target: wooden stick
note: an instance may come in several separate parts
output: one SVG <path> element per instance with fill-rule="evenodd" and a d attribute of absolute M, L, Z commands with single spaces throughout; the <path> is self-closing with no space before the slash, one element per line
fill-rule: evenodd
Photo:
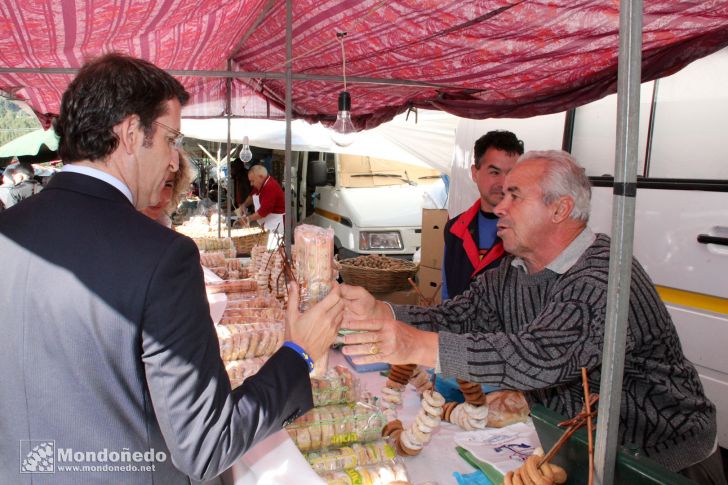
<path fill-rule="evenodd" d="M 408 281 L 412 287 L 416 292 L 419 298 L 422 303 L 422 306 L 434 306 L 435 296 L 440 289 L 442 283 L 439 283 L 435 289 L 432 297 L 426 297 L 412 279 L 413 278 L 408 278 Z"/>
<path fill-rule="evenodd" d="M 560 438 L 552 447 L 549 451 L 541 460 L 539 464 L 539 468 L 545 463 L 550 462 L 558 452 L 563 445 L 568 439 L 580 426 L 573 426 L 568 428 L 565 432 Z"/>
<path fill-rule="evenodd" d="M 296 281 L 294 270 L 293 272 L 293 263 L 289 260 L 285 250 L 285 246 L 283 242 L 284 241 L 280 241 L 278 246 L 277 251 L 282 259 L 282 266 L 285 274 L 289 281 Z"/>
<path fill-rule="evenodd" d="M 585 397 L 585 404 L 587 415 L 588 450 L 589 460 L 589 476 L 588 485 L 592 485 L 594 476 L 594 459 L 593 436 L 592 437 L 593 429 L 593 425 L 591 411 L 590 394 L 586 368 L 582 367 L 581 369 L 584 393 Z"/>
<path fill-rule="evenodd" d="M 549 451 L 541 460 L 538 466 L 540 468 L 545 463 L 550 462 L 564 444 L 573 433 L 586 423 L 588 416 L 585 409 L 584 411 L 572 419 L 558 424 L 561 426 L 570 423 L 570 426 L 556 443 L 552 447 Z M 598 400 L 598 395 L 593 393 L 587 401 L 591 405 L 595 404 Z"/>
<path fill-rule="evenodd" d="M 423 302 L 426 298 L 419 288 L 415 283 L 412 278 L 408 278 L 409 283 L 416 292 L 419 298 L 420 298 Z"/>

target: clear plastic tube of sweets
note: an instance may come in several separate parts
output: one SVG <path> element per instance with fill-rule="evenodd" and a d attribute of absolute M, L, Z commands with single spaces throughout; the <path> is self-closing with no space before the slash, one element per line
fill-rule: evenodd
<path fill-rule="evenodd" d="M 299 311 L 303 312 L 325 297 L 331 291 L 333 284 L 333 269 L 334 231 L 330 228 L 323 228 L 306 224 L 296 226 L 294 233 L 295 244 L 293 254 L 296 271 L 296 277 L 300 292 L 299 305 Z M 325 376 L 328 366 L 328 354 L 316 361 L 312 377 Z"/>

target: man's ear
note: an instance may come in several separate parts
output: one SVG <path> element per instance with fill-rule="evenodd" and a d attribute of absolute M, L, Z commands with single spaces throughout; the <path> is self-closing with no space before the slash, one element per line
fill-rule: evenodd
<path fill-rule="evenodd" d="M 114 128 L 119 138 L 119 146 L 125 153 L 130 154 L 134 153 L 138 146 L 142 144 L 144 135 L 144 131 L 141 125 L 140 119 L 138 115 L 134 114 L 128 116 L 117 125 Z"/>
<path fill-rule="evenodd" d="M 474 183 L 475 182 L 477 185 L 477 173 L 478 169 L 476 168 L 475 164 L 472 164 L 470 168 L 471 168 L 471 177 Z"/>
<path fill-rule="evenodd" d="M 553 207 L 554 209 L 552 219 L 553 223 L 560 223 L 569 218 L 571 214 L 574 207 L 574 202 L 572 198 L 565 196 L 561 196 L 558 200 L 554 202 Z"/>

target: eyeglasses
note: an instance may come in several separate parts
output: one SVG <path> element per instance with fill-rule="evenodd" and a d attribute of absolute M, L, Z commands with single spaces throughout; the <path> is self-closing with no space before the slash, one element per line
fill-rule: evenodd
<path fill-rule="evenodd" d="M 174 138 L 170 139 L 170 143 L 174 148 L 178 150 L 182 148 L 184 138 L 184 134 L 160 122 L 156 121 L 152 121 L 152 123 L 160 126 L 165 129 L 174 134 Z"/>

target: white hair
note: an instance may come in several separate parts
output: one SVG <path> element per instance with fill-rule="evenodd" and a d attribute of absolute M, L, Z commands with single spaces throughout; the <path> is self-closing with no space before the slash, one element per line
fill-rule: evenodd
<path fill-rule="evenodd" d="M 249 171 L 249 173 L 251 173 L 255 175 L 266 177 L 268 176 L 268 171 L 264 165 L 257 164 L 257 165 L 252 166 Z"/>
<path fill-rule="evenodd" d="M 548 205 L 563 196 L 571 197 L 575 204 L 570 216 L 573 219 L 588 222 L 590 213 L 591 184 L 584 170 L 569 153 L 559 150 L 550 150 L 546 151 L 528 151 L 519 158 L 517 163 L 537 159 L 546 161 L 547 163 L 544 175 L 540 182 L 540 186 L 542 190 L 544 203 Z"/>

